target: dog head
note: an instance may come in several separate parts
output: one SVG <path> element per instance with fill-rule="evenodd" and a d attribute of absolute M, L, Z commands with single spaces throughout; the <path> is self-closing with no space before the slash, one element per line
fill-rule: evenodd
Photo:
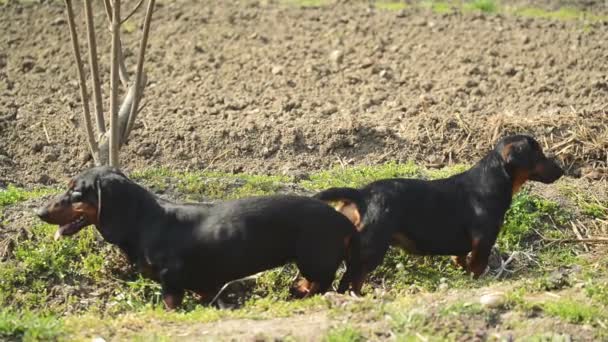
<path fill-rule="evenodd" d="M 110 167 L 95 167 L 83 172 L 69 181 L 67 191 L 47 203 L 36 211 L 37 216 L 47 223 L 60 225 L 55 235 L 55 239 L 75 234 L 89 225 L 95 225 L 100 232 L 108 242 L 117 242 L 126 234 L 134 214 L 132 210 L 134 204 L 129 195 L 137 190 L 138 186 L 133 183 L 122 173 L 118 169 Z"/>
<path fill-rule="evenodd" d="M 538 181 L 546 184 L 554 182 L 562 176 L 564 172 L 554 159 L 546 156 L 543 151 L 539 143 L 532 137 L 525 135 L 513 135 L 503 138 L 497 145 L 495 150 L 501 157 L 505 167 L 514 182 L 514 193 L 527 180 Z"/>

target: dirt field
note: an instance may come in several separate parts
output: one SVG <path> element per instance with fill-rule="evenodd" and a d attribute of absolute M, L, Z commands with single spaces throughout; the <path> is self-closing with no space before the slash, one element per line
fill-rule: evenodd
<path fill-rule="evenodd" d="M 535 133 L 567 163 L 570 175 L 606 176 L 608 137 L 606 109 L 608 96 L 608 21 L 559 21 L 503 15 L 452 12 L 441 14 L 418 8 L 396 11 L 369 8 L 365 3 L 348 2 L 313 8 L 252 1 L 218 2 L 173 1 L 160 3 L 155 14 L 146 66 L 150 78 L 139 122 L 121 156 L 127 170 L 164 165 L 182 169 L 216 169 L 221 171 L 294 174 L 342 164 L 374 164 L 389 160 L 412 160 L 431 167 L 461 162 L 469 163 L 489 149 L 498 136 L 513 132 Z M 22 184 L 62 182 L 82 168 L 88 152 L 81 130 L 81 105 L 62 3 L 42 5 L 5 5 L 0 13 L 0 81 L 0 181 Z M 135 18 L 124 38 L 129 49 L 128 66 L 133 67 L 137 37 Z M 100 50 L 104 80 L 107 84 L 109 35 Z M 101 10 L 95 20 L 100 30 L 107 26 Z M 593 8 L 602 8 L 602 1 L 588 3 Z"/>

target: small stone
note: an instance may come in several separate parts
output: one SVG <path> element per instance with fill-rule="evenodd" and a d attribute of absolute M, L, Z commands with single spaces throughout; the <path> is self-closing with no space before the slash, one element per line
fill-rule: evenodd
<path fill-rule="evenodd" d="M 52 21 L 51 25 L 53 26 L 57 26 L 65 24 L 66 22 L 65 18 L 61 17 L 59 17 Z"/>
<path fill-rule="evenodd" d="M 103 338 L 98 336 L 96 337 L 94 337 L 91 342 L 105 342 L 107 341 Z"/>
<path fill-rule="evenodd" d="M 24 60 L 21 65 L 21 70 L 24 72 L 28 72 L 33 69 L 35 65 L 35 61 L 31 59 L 28 58 Z"/>
<path fill-rule="evenodd" d="M 0 165 L 9 166 L 13 165 L 13 162 L 10 157 L 9 157 L 5 155 L 0 154 Z"/>
<path fill-rule="evenodd" d="M 51 152 L 44 157 L 44 161 L 47 162 L 53 162 L 58 160 L 59 156 L 57 153 Z"/>
<path fill-rule="evenodd" d="M 283 73 L 283 69 L 285 69 L 281 66 L 273 66 L 271 70 L 271 73 L 274 75 L 279 75 Z"/>
<path fill-rule="evenodd" d="M 503 305 L 505 301 L 505 298 L 504 293 L 500 292 L 495 292 L 491 293 L 485 294 L 480 297 L 480 304 L 485 307 L 494 308 L 499 307 Z"/>
<path fill-rule="evenodd" d="M 343 59 L 343 52 L 340 50 L 335 50 L 331 52 L 329 56 L 330 61 L 336 64 L 338 64 L 342 63 Z"/>
<path fill-rule="evenodd" d="M 38 178 L 37 182 L 44 185 L 50 185 L 54 183 L 54 180 L 50 177 L 47 175 L 42 175 Z"/>
<path fill-rule="evenodd" d="M 422 82 L 421 87 L 423 90 L 428 92 L 428 91 L 432 90 L 432 89 L 434 85 L 431 81 L 427 81 L 423 83 Z"/>
<path fill-rule="evenodd" d="M 511 65 L 510 64 L 506 64 L 504 68 L 504 74 L 508 76 L 515 76 L 517 73 L 517 69 Z"/>
<path fill-rule="evenodd" d="M 335 113 L 338 111 L 338 107 L 334 105 L 329 105 L 325 107 L 321 110 L 321 113 L 324 115 L 330 115 Z"/>
<path fill-rule="evenodd" d="M 465 84 L 466 87 L 471 88 L 476 87 L 479 83 L 476 81 L 472 79 L 468 79 Z"/>
<path fill-rule="evenodd" d="M 384 69 L 380 71 L 379 76 L 387 80 L 392 78 L 391 74 L 388 70 Z"/>

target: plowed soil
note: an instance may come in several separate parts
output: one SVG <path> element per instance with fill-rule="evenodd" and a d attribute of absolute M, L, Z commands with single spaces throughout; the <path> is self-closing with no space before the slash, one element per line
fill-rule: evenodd
<path fill-rule="evenodd" d="M 338 165 L 412 160 L 427 166 L 440 166 L 452 163 L 471 163 L 488 150 L 498 137 L 513 132 L 533 133 L 565 163 L 573 176 L 606 177 L 608 141 L 608 22 L 558 21 L 492 14 L 454 12 L 441 14 L 414 7 L 399 11 L 370 8 L 367 3 L 341 2 L 313 9 L 273 2 L 227 1 L 198 2 L 194 0 L 161 2 L 155 11 L 145 67 L 149 77 L 143 110 L 128 143 L 121 152 L 121 162 L 127 170 L 159 166 L 186 169 L 208 169 L 232 172 L 283 173 L 305 172 Z M 32 5 L 9 3 L 0 10 L 0 183 L 32 184 L 61 182 L 90 164 L 81 121 L 81 103 L 63 5 L 59 2 Z M 104 11 L 97 7 L 96 24 L 98 28 L 104 99 L 108 99 L 110 37 Z M 141 13 L 128 22 L 123 36 L 129 70 L 134 69 Z M 84 31 L 80 32 L 81 45 L 86 48 Z"/>

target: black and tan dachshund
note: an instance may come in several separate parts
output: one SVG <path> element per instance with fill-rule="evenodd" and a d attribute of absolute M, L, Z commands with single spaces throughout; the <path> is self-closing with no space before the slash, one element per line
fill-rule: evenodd
<path fill-rule="evenodd" d="M 424 255 L 452 255 L 455 263 L 477 277 L 485 272 L 491 250 L 496 240 L 513 196 L 527 180 L 551 183 L 563 176 L 563 170 L 552 160 L 546 157 L 537 141 L 527 135 L 513 135 L 501 139 L 495 148 L 473 167 L 465 172 L 448 178 L 430 181 L 413 179 L 386 179 L 373 182 L 360 189 L 348 188 L 332 188 L 318 193 L 313 197 L 336 204 L 335 208 L 349 218 L 361 232 L 361 260 L 364 275 L 374 270 L 382 261 L 390 245 L 398 246 L 413 254 Z M 363 284 L 360 280 L 352 286 L 357 293 Z M 469 251 L 471 255 L 467 261 Z"/>
<path fill-rule="evenodd" d="M 283 195 L 242 199 L 212 205 L 172 203 L 156 196 L 132 181 L 116 169 L 108 167 L 94 167 L 71 179 L 68 191 L 37 211 L 37 215 L 46 222 L 60 226 L 56 233 L 56 238 L 75 234 L 86 226 L 95 225 L 105 240 L 119 247 L 143 274 L 161 283 L 164 303 L 169 310 L 179 307 L 186 289 L 205 297 L 227 282 L 294 261 L 304 279 L 294 291 L 303 297 L 329 290 L 341 261 L 346 261 L 347 270 L 339 285 L 342 292 L 358 275 L 358 235 L 355 227 L 347 218 L 322 201 L 307 197 Z"/>

